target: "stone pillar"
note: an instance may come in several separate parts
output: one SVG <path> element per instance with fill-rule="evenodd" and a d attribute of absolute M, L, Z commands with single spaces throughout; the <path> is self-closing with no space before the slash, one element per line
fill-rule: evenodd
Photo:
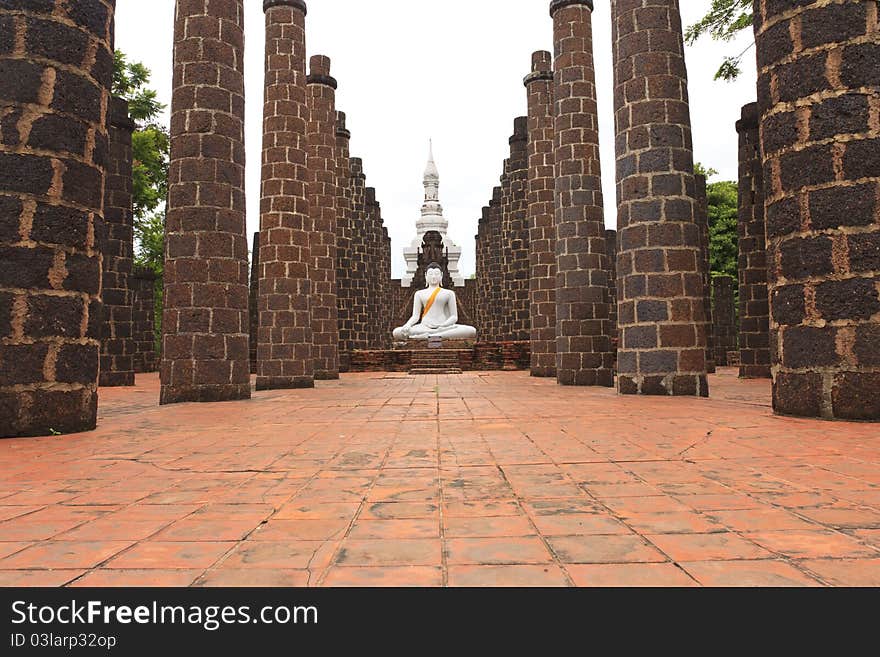
<path fill-rule="evenodd" d="M 499 281 L 500 286 L 499 291 L 498 306 L 500 310 L 499 321 L 499 340 L 509 340 L 512 322 L 511 311 L 511 300 L 512 286 L 509 274 L 511 261 L 510 250 L 511 188 L 511 165 L 510 158 L 506 158 L 503 163 L 503 172 L 499 180 L 501 191 L 500 218 L 500 238 L 497 244 L 501 259 L 501 265 Z"/>
<path fill-rule="evenodd" d="M 759 117 L 757 104 L 753 103 L 742 107 L 742 119 L 735 124 L 739 137 L 739 192 L 738 196 L 739 272 L 740 344 L 740 376 L 744 378 L 770 378 L 770 367 L 768 275 L 765 230 L 764 185 L 759 136 Z"/>
<path fill-rule="evenodd" d="M 592 0 L 552 0 L 550 8 L 554 26 L 555 70 L 555 140 L 557 265 L 556 319 L 557 357 L 557 381 L 563 385 L 613 386 L 614 357 L 609 332 L 609 308 L 604 218 L 599 151 L 599 131 L 592 44 Z"/>
<path fill-rule="evenodd" d="M 764 171 L 771 322 L 771 343 L 774 410 L 783 414 L 853 420 L 880 420 L 880 183 L 880 97 L 877 92 L 880 50 L 877 1 L 848 0 L 831 4 L 821 0 L 792 3 L 762 1 L 756 4 L 755 29 L 759 67 L 758 91 Z"/>
<path fill-rule="evenodd" d="M 380 341 L 378 315 L 381 305 L 381 279 L 380 274 L 381 208 L 376 196 L 376 189 L 368 186 L 365 190 L 365 246 L 367 281 L 368 293 L 366 303 L 367 315 L 365 319 L 365 332 L 367 336 L 367 341 L 369 349 L 378 349 Z"/>
<path fill-rule="evenodd" d="M 103 259 L 102 297 L 103 307 L 99 385 L 107 387 L 131 386 L 135 385 L 131 281 L 134 251 L 132 195 L 133 179 L 132 135 L 136 126 L 129 116 L 127 101 L 113 97 L 108 108 L 109 120 L 109 156 L 107 160 L 104 193 L 104 226 L 100 240 Z"/>
<path fill-rule="evenodd" d="M 617 231 L 606 229 L 605 234 L 605 243 L 607 260 L 608 272 L 609 317 L 610 335 L 615 353 L 615 362 L 616 360 L 616 351 L 619 341 L 617 323 L 617 273 L 616 265 L 617 257 Z"/>
<path fill-rule="evenodd" d="M 313 219 L 310 215 L 307 128 L 309 117 L 305 63 L 305 27 L 306 5 L 302 0 L 264 0 L 266 27 L 266 69 L 264 107 L 260 255 L 258 366 L 256 386 L 258 390 L 314 387 L 311 311 L 311 243 L 313 239 Z"/>
<path fill-rule="evenodd" d="M 737 348 L 737 333 L 735 303 L 734 295 L 736 282 L 731 276 L 721 275 L 713 278 L 713 319 L 715 339 L 715 361 L 717 366 L 726 366 L 730 364 L 728 360 L 728 352 L 735 352 Z"/>
<path fill-rule="evenodd" d="M 490 340 L 490 317 L 489 312 L 491 288 L 491 283 L 489 279 L 489 231 L 490 227 L 489 208 L 484 205 L 478 224 L 478 232 L 476 246 L 476 275 L 477 293 L 475 301 L 476 325 L 479 341 L 485 342 Z"/>
<path fill-rule="evenodd" d="M 103 192 L 108 144 L 107 115 L 113 71 L 114 0 L 98 0 L 88 3 L 78 2 L 0 2 L 0 437 L 28 436 L 87 431 L 96 427 L 98 373 L 101 326 L 101 251 L 96 239 L 103 222 Z"/>
<path fill-rule="evenodd" d="M 219 3 L 209 0 L 177 0 L 175 14 L 174 81 L 171 112 L 171 151 L 164 276 L 163 354 L 160 403 L 229 401 L 250 398 L 248 351 L 248 273 L 244 186 L 245 154 L 244 146 L 243 1 L 235 0 Z"/>
<path fill-rule="evenodd" d="M 711 269 L 710 246 L 709 213 L 707 185 L 706 175 L 697 174 L 695 180 L 696 217 L 700 232 L 700 271 L 702 282 L 702 296 L 705 322 L 706 340 L 706 365 L 707 373 L 714 373 L 716 369 L 714 357 L 714 326 L 712 320 L 711 283 L 712 274 Z"/>
<path fill-rule="evenodd" d="M 336 256 L 337 278 L 337 309 L 339 340 L 339 372 L 349 372 L 352 347 L 351 282 L 352 255 L 351 251 L 352 229 L 352 200 L 350 146 L 351 133 L 346 127 L 346 114 L 337 111 L 336 141 L 337 149 L 337 193 L 336 232 L 337 252 Z"/>
<path fill-rule="evenodd" d="M 510 140 L 510 189 L 508 233 L 507 238 L 509 262 L 507 266 L 509 313 L 509 339 L 516 341 L 529 340 L 530 332 L 529 289 L 529 235 L 528 210 L 528 117 L 518 117 L 514 123 L 514 132 Z"/>
<path fill-rule="evenodd" d="M 257 374 L 257 362 L 259 327 L 259 310 L 260 250 L 260 232 L 253 233 L 251 256 L 251 264 L 249 286 L 249 357 L 251 374 Z"/>
<path fill-rule="evenodd" d="M 379 317 L 380 337 L 380 348 L 387 349 L 391 347 L 392 332 L 395 327 L 392 319 L 393 311 L 393 302 L 391 284 L 391 239 L 382 219 L 381 231 L 382 235 L 382 251 L 380 263 L 381 289 L 382 297 L 381 313 Z"/>
<path fill-rule="evenodd" d="M 309 204 L 314 231 L 310 240 L 311 262 L 310 277 L 312 284 L 311 309 L 313 342 L 312 349 L 315 379 L 330 380 L 339 378 L 337 287 L 336 282 L 336 267 L 337 247 L 336 242 L 337 166 L 337 122 L 335 104 L 335 91 L 338 83 L 330 74 L 331 61 L 327 56 L 315 55 L 310 60 L 310 74 L 308 78 L 308 101 L 310 118 L 307 131 L 308 143 Z"/>
<path fill-rule="evenodd" d="M 133 310 L 132 314 L 134 349 L 134 373 L 151 373 L 157 370 L 156 338 L 155 325 L 155 291 L 157 276 L 152 270 L 140 267 L 135 267 L 131 278 L 132 284 Z"/>
<path fill-rule="evenodd" d="M 678 0 L 611 0 L 615 71 L 619 245 L 618 268 L 618 309 L 622 343 L 618 352 L 619 392 L 623 394 L 668 395 L 708 395 L 705 355 L 706 344 L 702 278 L 700 271 L 700 231 L 696 221 L 692 145 L 682 31 Z"/>
<path fill-rule="evenodd" d="M 501 187 L 494 187 L 492 199 L 489 204 L 489 254 L 488 263 L 489 295 L 488 308 L 489 318 L 489 335 L 491 341 L 500 341 L 504 339 L 503 328 L 504 309 L 502 305 L 503 272 L 504 255 L 502 245 L 502 205 L 503 195 Z"/>
<path fill-rule="evenodd" d="M 529 194 L 528 201 L 530 268 L 529 284 L 531 329 L 530 338 L 531 359 L 530 372 L 533 377 L 556 377 L 556 239 L 555 216 L 554 123 L 552 54 L 546 51 L 538 51 L 532 54 L 532 71 L 524 80 L 528 98 L 529 130 Z"/>
<path fill-rule="evenodd" d="M 369 315 L 368 302 L 370 294 L 368 276 L 369 266 L 367 254 L 366 231 L 367 221 L 366 202 L 366 179 L 361 158 L 351 158 L 352 210 L 352 236 L 351 249 L 352 257 L 350 277 L 351 283 L 351 308 L 352 330 L 351 334 L 353 350 L 363 350 L 369 348 L 368 328 L 370 319 Z"/>

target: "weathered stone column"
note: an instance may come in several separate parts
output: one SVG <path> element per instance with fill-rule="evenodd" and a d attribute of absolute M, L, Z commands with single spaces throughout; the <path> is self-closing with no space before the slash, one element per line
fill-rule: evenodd
<path fill-rule="evenodd" d="M 0 2 L 0 437 L 28 436 L 85 431 L 96 427 L 98 370 L 101 326 L 101 252 L 95 236 L 101 232 L 105 170 L 108 144 L 107 115 L 113 71 L 113 0 L 95 0 L 86 6 L 80 2 Z"/>
<path fill-rule="evenodd" d="M 351 247 L 352 259 L 350 272 L 351 288 L 351 314 L 352 328 L 351 337 L 354 350 L 369 349 L 369 313 L 368 302 L 370 293 L 368 275 L 369 267 L 367 251 L 366 235 L 368 220 L 366 208 L 366 178 L 362 158 L 350 158 L 352 193 L 352 238 Z"/>
<path fill-rule="evenodd" d="M 599 151 L 599 131 L 592 44 L 592 0 L 554 0 L 549 7 L 554 26 L 555 72 L 555 139 L 557 266 L 556 316 L 557 360 L 557 381 L 563 385 L 613 386 L 614 356 L 609 333 L 609 309 L 604 217 Z"/>
<path fill-rule="evenodd" d="M 700 231 L 696 221 L 692 143 L 679 0 L 611 0 L 615 71 L 619 245 L 618 268 L 618 309 L 622 343 L 618 352 L 619 392 L 623 394 L 670 395 L 707 395 L 705 318 L 700 267 Z"/>
<path fill-rule="evenodd" d="M 509 176 L 510 182 L 509 217 L 507 237 L 509 262 L 506 269 L 508 297 L 509 339 L 516 341 L 528 340 L 530 335 L 529 286 L 529 235 L 528 212 L 528 117 L 517 117 L 514 122 L 514 132 L 510 139 L 510 163 Z"/>
<path fill-rule="evenodd" d="M 259 310 L 260 250 L 260 232 L 253 233 L 251 255 L 249 289 L 249 358 L 251 375 L 257 373 L 257 362 L 259 327 Z"/>
<path fill-rule="evenodd" d="M 476 325 L 479 341 L 485 342 L 490 340 L 490 317 L 489 313 L 491 286 L 489 278 L 489 233 L 490 223 L 488 206 L 483 206 L 478 223 L 478 233 L 476 237 L 476 277 L 477 293 L 475 301 Z"/>
<path fill-rule="evenodd" d="M 714 300 L 712 313 L 715 337 L 715 361 L 717 366 L 726 366 L 730 364 L 728 360 L 728 352 L 735 352 L 737 348 L 737 331 L 734 293 L 736 282 L 731 276 L 721 275 L 713 278 L 713 294 Z"/>
<path fill-rule="evenodd" d="M 554 138 L 553 74 L 552 55 L 546 51 L 538 51 L 532 54 L 532 71 L 524 80 L 528 98 L 529 132 L 529 189 L 528 204 L 530 265 L 529 297 L 531 328 L 530 337 L 531 360 L 530 371 L 533 377 L 556 377 L 556 249 L 555 204 Z"/>
<path fill-rule="evenodd" d="M 336 141 L 337 149 L 337 210 L 336 214 L 337 224 L 336 232 L 337 244 L 336 264 L 337 270 L 337 308 L 339 339 L 339 372 L 349 372 L 352 347 L 351 282 L 352 255 L 351 251 L 352 229 L 352 200 L 350 146 L 351 133 L 346 127 L 346 115 L 342 112 L 337 111 Z"/>
<path fill-rule="evenodd" d="M 132 169 L 133 165 L 132 135 L 136 126 L 129 116 L 127 101 L 113 97 L 108 108 L 109 120 L 109 156 L 107 160 L 104 193 L 104 227 L 100 240 L 103 259 L 102 297 L 103 307 L 99 384 L 106 387 L 133 386 L 135 381 L 131 281 L 134 251 L 132 194 L 133 186 Z"/>
<path fill-rule="evenodd" d="M 248 270 L 245 220 L 244 165 L 243 1 L 235 0 L 219 3 L 211 0 L 177 0 L 175 12 L 174 84 L 171 111 L 171 151 L 164 276 L 163 358 L 161 372 L 161 403 L 229 401 L 250 398 L 248 351 Z"/>
<path fill-rule="evenodd" d="M 702 296 L 705 322 L 706 342 L 706 363 L 707 373 L 714 373 L 716 369 L 714 357 L 714 326 L 712 320 L 711 283 L 712 274 L 711 269 L 710 245 L 709 210 L 708 201 L 707 180 L 705 175 L 697 174 L 695 180 L 696 217 L 700 232 L 700 271 L 702 282 Z"/>
<path fill-rule="evenodd" d="M 766 1 L 756 3 L 755 29 L 759 72 L 758 84 L 767 225 L 774 409 L 779 413 L 841 419 L 880 420 L 880 185 L 880 66 L 880 31 L 877 2 L 852 0 L 830 4 L 822 0 L 783 3 Z"/>
<path fill-rule="evenodd" d="M 133 337 L 135 346 L 134 363 L 134 373 L 151 373 L 157 371 L 157 363 L 155 321 L 155 291 L 157 275 L 151 270 L 140 267 L 134 267 L 132 278 L 133 310 L 132 314 L 133 328 Z"/>
<path fill-rule="evenodd" d="M 504 256 L 502 246 L 502 207 L 503 195 L 501 187 L 495 187 L 489 205 L 489 222 L 488 231 L 489 241 L 488 276 L 490 288 L 489 293 L 488 308 L 489 316 L 488 320 L 489 329 L 487 333 L 490 341 L 497 341 L 504 340 L 503 325 L 504 309 L 502 305 L 503 275 Z"/>
<path fill-rule="evenodd" d="M 609 333 L 615 352 L 615 362 L 616 360 L 616 347 L 619 341 L 617 323 L 618 314 L 617 309 L 617 268 L 616 264 L 617 258 L 617 230 L 606 229 L 605 234 L 605 241 L 608 271 L 609 319 L 609 323 L 610 329 Z"/>
<path fill-rule="evenodd" d="M 308 131 L 309 204 L 314 231 L 310 242 L 311 260 L 310 278 L 312 282 L 311 311 L 312 318 L 314 377 L 320 380 L 339 379 L 337 287 L 336 282 L 337 174 L 337 124 L 335 104 L 335 91 L 338 83 L 330 74 L 331 63 L 329 57 L 317 55 L 310 58 L 310 74 L 308 78 L 308 101 L 310 116 Z"/>
<path fill-rule="evenodd" d="M 314 387 L 311 312 L 311 242 L 313 238 L 313 220 L 310 214 L 307 160 L 307 125 L 309 118 L 305 64 L 305 27 L 306 5 L 302 0 L 264 0 L 266 27 L 266 75 L 265 79 L 260 252 L 259 322 L 257 390 Z"/>
<path fill-rule="evenodd" d="M 739 137 L 739 167 L 738 222 L 739 246 L 739 292 L 740 326 L 739 339 L 741 364 L 740 376 L 744 378 L 770 378 L 770 370 L 768 274 L 765 231 L 764 182 L 759 137 L 759 119 L 757 103 L 742 107 L 742 119 L 735 124 Z"/>

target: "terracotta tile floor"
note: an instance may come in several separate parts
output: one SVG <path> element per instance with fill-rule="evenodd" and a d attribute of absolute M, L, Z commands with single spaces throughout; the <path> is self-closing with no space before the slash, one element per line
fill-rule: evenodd
<path fill-rule="evenodd" d="M 100 429 L 88 434 L 0 441 L 0 585 L 219 586 L 697 586 L 877 586 L 880 579 L 880 426 L 774 417 L 770 411 L 768 382 L 740 382 L 728 368 L 712 378 L 712 400 L 618 397 L 612 390 L 566 388 L 519 373 L 473 373 L 453 376 L 345 375 L 340 382 L 321 382 L 316 390 L 258 393 L 250 402 L 159 407 L 156 375 L 139 376 L 137 389 L 102 389 Z"/>

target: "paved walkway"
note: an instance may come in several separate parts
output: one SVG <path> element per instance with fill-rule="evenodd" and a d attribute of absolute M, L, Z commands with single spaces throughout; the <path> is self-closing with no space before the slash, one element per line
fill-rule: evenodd
<path fill-rule="evenodd" d="M 612 390 L 566 388 L 519 373 L 474 373 L 456 376 L 352 375 L 309 391 L 258 393 L 251 402 L 157 407 L 158 379 L 140 375 L 138 389 L 102 389 L 100 430 L 89 434 L 0 441 L 0 585 L 319 585 L 477 585 L 722 585 L 880 585 L 880 426 L 773 417 L 767 382 L 740 382 L 726 369 L 712 380 L 713 400 L 617 397 Z"/>

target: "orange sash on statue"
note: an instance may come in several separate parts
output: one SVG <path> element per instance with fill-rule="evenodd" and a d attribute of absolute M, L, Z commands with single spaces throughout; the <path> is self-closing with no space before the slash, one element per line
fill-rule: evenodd
<path fill-rule="evenodd" d="M 421 314 L 420 318 L 420 322 L 427 314 L 433 305 L 442 288 L 438 287 L 432 294 L 429 298 Z"/>

